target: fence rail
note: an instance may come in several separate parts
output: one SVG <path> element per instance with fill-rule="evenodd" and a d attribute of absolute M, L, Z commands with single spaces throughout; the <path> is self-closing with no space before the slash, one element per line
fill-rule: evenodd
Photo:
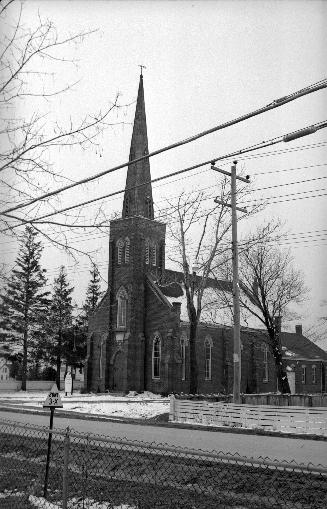
<path fill-rule="evenodd" d="M 311 434 L 321 436 L 327 436 L 327 408 L 321 408 L 294 407 L 288 407 L 257 405 L 248 405 L 244 404 L 240 405 L 229 403 L 210 401 L 183 400 L 171 396 L 170 401 L 170 411 L 169 420 L 176 422 L 196 424 L 202 424 L 210 426 L 220 426 L 239 427 L 291 433 L 298 433 Z"/>
<path fill-rule="evenodd" d="M 249 458 L 224 452 L 195 450 L 172 447 L 168 445 L 133 441 L 118 437 L 108 437 L 74 432 L 69 429 L 52 431 L 52 443 L 47 498 L 43 498 L 45 464 L 49 429 L 44 427 L 20 424 L 0 419 L 0 507 L 14 509 L 18 508 L 77 509 L 184 509 L 251 508 L 320 509 L 327 507 L 327 466 L 274 461 L 268 458 Z"/>

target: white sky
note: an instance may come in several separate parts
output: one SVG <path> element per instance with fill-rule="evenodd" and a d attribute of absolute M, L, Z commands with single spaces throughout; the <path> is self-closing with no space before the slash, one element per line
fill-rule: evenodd
<path fill-rule="evenodd" d="M 70 115 L 75 118 L 104 109 L 119 91 L 121 104 L 135 102 L 139 76 L 139 64 L 145 64 L 144 79 L 149 145 L 149 152 L 253 110 L 326 77 L 326 36 L 327 3 L 318 1 L 158 1 L 60 1 L 52 2 L 27 0 L 24 9 L 24 21 L 33 25 L 37 12 L 52 20 L 61 35 L 91 29 L 99 29 L 77 47 L 74 54 L 79 60 L 78 68 L 58 65 L 58 83 L 63 84 L 81 79 L 74 91 L 50 101 L 51 119 L 67 120 Z M 151 170 L 153 178 L 312 124 L 326 119 L 327 90 L 322 90 L 270 112 L 151 159 Z M 275 216 L 287 221 L 287 228 L 296 266 L 303 271 L 307 284 L 312 290 L 309 299 L 300 310 L 303 325 L 311 323 L 325 312 L 320 304 L 327 297 L 325 283 L 327 274 L 326 249 L 326 196 L 271 204 L 258 218 L 258 223 Z M 326 188 L 327 169 L 326 146 L 314 147 L 319 142 L 327 142 L 326 128 L 313 135 L 262 151 L 275 153 L 261 157 L 238 158 L 240 167 L 255 180 L 254 188 L 285 184 L 290 185 L 253 193 L 255 197 L 278 197 L 274 201 L 283 200 L 282 196 L 316 190 L 320 192 L 288 196 L 292 198 L 323 194 Z M 133 105 L 112 120 L 128 123 L 108 130 L 100 139 L 100 150 L 63 150 L 51 156 L 56 168 L 60 168 L 65 176 L 76 180 L 126 161 L 128 157 L 134 111 Z M 62 262 L 69 267 L 69 277 L 76 289 L 75 298 L 80 305 L 89 277 L 89 261 L 82 257 L 78 264 L 47 246 L 43 258 L 51 280 Z M 177 195 L 182 188 L 188 191 L 215 184 L 217 177 L 204 167 L 181 181 L 154 187 L 154 200 L 157 207 L 165 207 L 165 198 Z M 61 196 L 61 204 L 73 203 L 124 188 L 126 173 L 125 169 Z M 108 239 L 102 234 L 77 230 L 70 234 L 75 247 L 98 249 L 96 256 L 105 279 L 108 256 Z M 14 242 L 4 241 L 2 257 L 9 264 L 15 259 L 17 252 Z M 110 213 L 122 209 L 121 195 L 104 203 L 105 210 Z M 321 179 L 294 185 L 289 183 L 312 178 Z M 305 147 L 281 154 L 275 151 Z M 253 225 L 240 226 L 240 234 Z M 86 219 L 92 208 L 83 210 Z"/>

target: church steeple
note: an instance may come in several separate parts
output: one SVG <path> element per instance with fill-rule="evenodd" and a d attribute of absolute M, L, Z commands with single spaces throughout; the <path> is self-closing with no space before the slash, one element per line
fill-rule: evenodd
<path fill-rule="evenodd" d="M 149 159 L 146 159 L 129 165 L 128 168 L 125 189 L 122 217 L 139 216 L 145 217 L 150 219 L 154 219 L 152 192 L 150 168 Z M 129 161 L 136 159 L 148 154 L 148 141 L 144 98 L 143 79 L 142 72 L 140 77 L 134 123 L 130 149 Z"/>

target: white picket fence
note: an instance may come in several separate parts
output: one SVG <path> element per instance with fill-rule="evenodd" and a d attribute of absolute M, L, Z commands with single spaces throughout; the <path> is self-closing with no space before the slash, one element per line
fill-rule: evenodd
<path fill-rule="evenodd" d="M 169 421 L 210 426 L 221 426 L 256 429 L 292 433 L 300 433 L 327 436 L 327 408 L 321 407 L 288 407 L 261 405 L 238 405 L 220 402 L 188 400 L 178 399 L 171 395 L 170 400 L 170 410 Z"/>

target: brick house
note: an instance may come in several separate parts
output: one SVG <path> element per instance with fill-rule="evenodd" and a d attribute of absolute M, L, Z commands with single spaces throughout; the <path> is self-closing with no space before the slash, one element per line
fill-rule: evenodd
<path fill-rule="evenodd" d="M 85 370 L 85 388 L 90 391 L 151 391 L 155 393 L 189 392 L 189 360 L 188 327 L 181 273 L 165 269 L 165 241 L 166 225 L 154 219 L 150 168 L 149 159 L 143 159 L 128 166 L 122 214 L 122 218 L 113 220 L 110 225 L 108 289 L 95 311 L 89 318 L 89 329 Z M 233 336 L 231 327 L 211 323 L 203 316 L 204 321 L 199 326 L 196 346 L 198 369 L 198 389 L 200 393 L 232 392 L 233 376 Z M 265 331 L 243 328 L 241 332 L 242 348 L 242 369 L 241 392 L 270 392 L 276 390 L 276 379 L 273 360 L 264 343 Z M 295 347 L 295 343 L 305 343 L 309 341 L 300 334 L 286 334 L 285 339 L 285 361 L 294 374 L 297 390 L 301 363 L 307 365 L 306 380 L 299 387 L 304 391 L 325 389 L 324 367 L 327 362 L 327 353 L 307 352 L 308 358 L 312 359 L 312 353 L 319 355 L 315 360 L 315 383 L 306 383 L 313 380 L 313 367 Z M 143 84 L 143 78 L 141 74 L 139 85 L 129 161 L 141 158 L 148 154 L 148 145 Z M 207 291 L 230 283 L 209 281 Z M 289 352 L 297 352 L 291 363 Z M 298 339 L 291 342 L 293 335 Z"/>

